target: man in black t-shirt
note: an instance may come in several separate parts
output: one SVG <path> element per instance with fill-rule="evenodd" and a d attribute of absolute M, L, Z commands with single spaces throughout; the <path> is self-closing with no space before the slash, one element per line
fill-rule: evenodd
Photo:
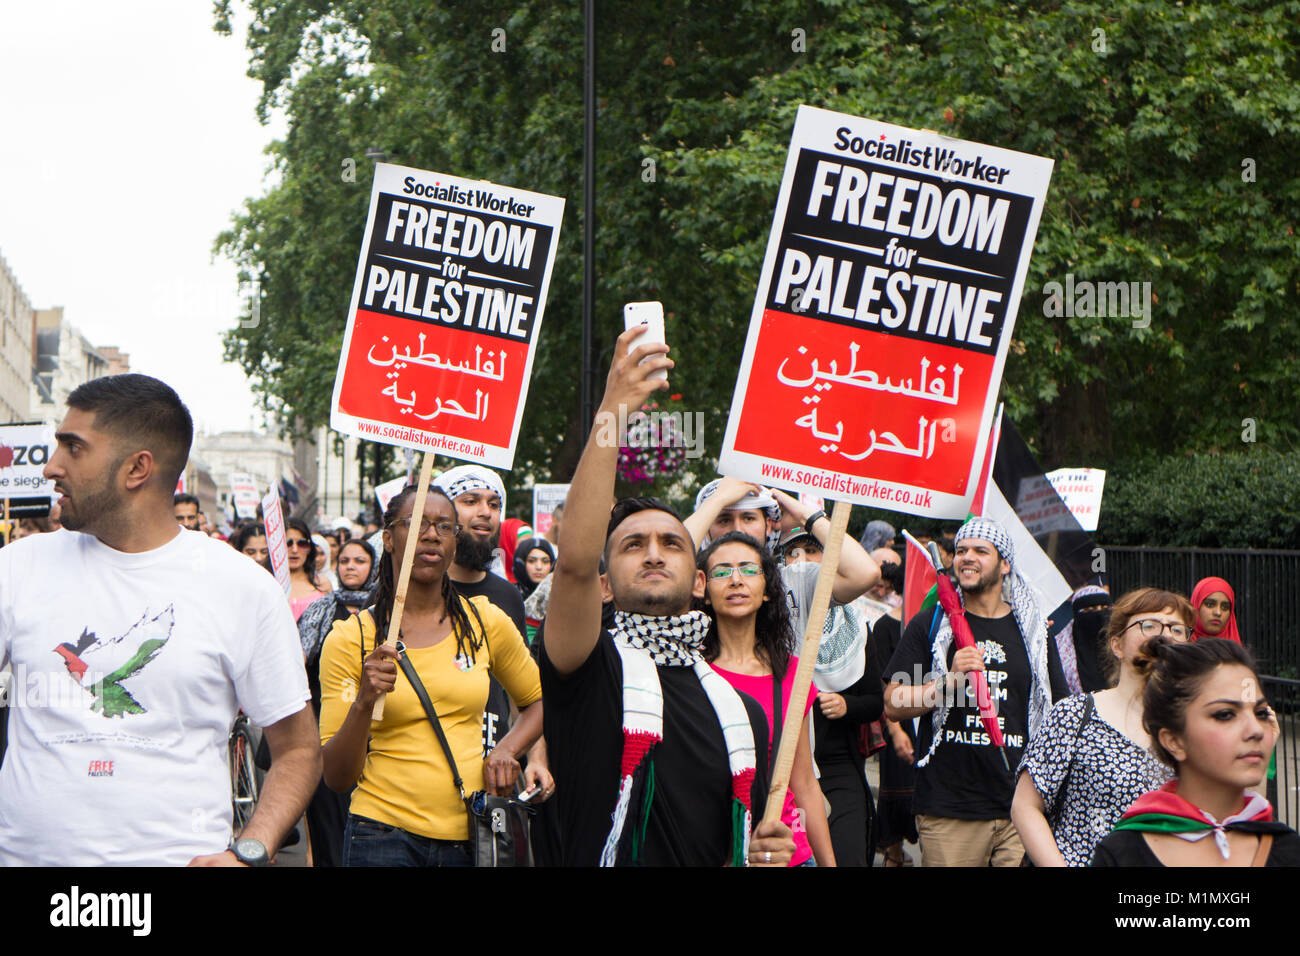
<path fill-rule="evenodd" d="M 966 618 L 977 646 L 957 650 L 949 621 L 939 608 L 916 615 L 908 624 L 886 671 L 885 708 L 891 721 L 919 718 L 914 805 L 924 866 L 1020 866 L 1025 849 L 1010 819 L 1015 769 L 1030 736 L 1037 730 L 1054 700 L 1068 694 L 1054 642 L 1050 641 L 1034 594 L 1015 569 L 1011 540 L 999 523 L 975 517 L 962 526 L 956 535 L 954 568 Z M 984 671 L 1005 743 L 1006 764 L 992 742 L 981 720 L 969 674 Z"/>
<path fill-rule="evenodd" d="M 750 820 L 762 816 L 767 788 L 766 767 L 756 765 L 755 754 L 767 754 L 767 721 L 759 703 L 734 690 L 704 662 L 699 650 L 709 619 L 691 606 L 704 592 L 704 575 L 695 568 L 695 549 L 688 531 L 671 508 L 653 499 L 626 499 L 609 510 L 620 443 L 607 427 L 668 383 L 649 374 L 672 367 L 663 344 L 644 345 L 629 353 L 629 345 L 643 330 L 633 328 L 619 337 L 602 404 L 570 489 L 539 658 L 544 702 L 544 730 L 560 800 L 566 865 L 786 865 L 794 852 L 792 834 L 779 820 L 750 829 Z M 602 600 L 612 600 L 616 609 L 612 629 L 602 626 Z M 607 573 L 598 573 L 603 551 Z"/>

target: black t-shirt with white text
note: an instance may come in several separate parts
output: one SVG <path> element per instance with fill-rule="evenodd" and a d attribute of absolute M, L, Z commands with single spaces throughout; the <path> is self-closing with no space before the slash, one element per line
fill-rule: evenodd
<path fill-rule="evenodd" d="M 956 694 L 942 729 L 943 739 L 925 767 L 916 769 L 913 809 L 915 813 L 958 819 L 987 820 L 1009 818 L 1015 780 L 989 738 L 972 695 Z M 1026 648 L 1013 613 L 997 618 L 983 618 L 967 611 L 965 616 L 977 645 L 983 649 L 986 678 L 997 709 L 1009 766 L 1016 768 L 1028 739 L 1028 703 L 1032 678 Z M 902 673 L 911 684 L 919 672 L 922 684 L 932 679 L 931 612 L 924 612 L 911 619 L 888 666 L 885 680 L 894 680 Z M 929 750 L 933 734 L 932 712 L 920 716 L 915 749 L 918 761 Z M 957 647 L 954 640 L 947 653 L 947 665 L 950 671 Z"/>
<path fill-rule="evenodd" d="M 543 639 L 538 653 L 544 701 L 544 730 L 564 837 L 564 866 L 596 866 L 611 828 L 611 816 L 618 798 L 622 749 L 622 661 L 608 631 L 604 631 L 588 659 L 572 675 L 560 676 L 547 656 Z M 654 790 L 642 859 L 645 866 L 721 866 L 732 851 L 731 778 L 724 738 L 716 713 L 692 668 L 661 666 L 657 668 L 663 694 L 664 737 L 654 750 Z M 742 693 L 759 755 L 768 748 L 767 720 L 759 703 Z M 763 814 L 768 782 L 766 761 L 760 761 L 751 793 L 755 826 Z"/>

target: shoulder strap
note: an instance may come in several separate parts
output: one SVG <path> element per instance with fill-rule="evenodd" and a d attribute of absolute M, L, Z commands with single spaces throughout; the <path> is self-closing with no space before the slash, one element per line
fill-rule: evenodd
<path fill-rule="evenodd" d="M 1095 709 L 1095 701 L 1092 693 L 1085 694 L 1085 700 L 1083 713 L 1075 735 L 1076 739 L 1082 736 L 1084 729 L 1091 719 Z"/>
<path fill-rule="evenodd" d="M 1095 706 L 1094 698 L 1092 692 L 1085 695 L 1082 716 L 1073 739 L 1074 743 L 1066 772 L 1058 789 L 1055 804 L 1059 808 L 1070 783 L 1078 750 L 1078 743 L 1094 712 Z"/>
<path fill-rule="evenodd" d="M 425 688 L 416 671 L 405 652 L 405 646 L 399 640 L 398 647 L 398 664 L 412 686 L 433 728 L 449 764 L 455 784 L 463 799 L 466 798 L 463 782 L 438 717 Z"/>
<path fill-rule="evenodd" d="M 1259 838 L 1259 842 L 1253 859 L 1251 865 L 1253 867 L 1262 867 L 1266 866 L 1273 839 L 1273 833 L 1262 833 Z"/>
<path fill-rule="evenodd" d="M 774 773 L 775 763 L 780 745 L 783 727 L 782 682 L 778 680 L 775 671 L 772 676 L 773 692 L 773 727 L 769 759 L 769 780 Z"/>
<path fill-rule="evenodd" d="M 929 644 L 933 645 L 935 636 L 938 628 L 939 622 L 944 613 L 941 605 L 935 604 L 931 624 L 929 631 Z"/>

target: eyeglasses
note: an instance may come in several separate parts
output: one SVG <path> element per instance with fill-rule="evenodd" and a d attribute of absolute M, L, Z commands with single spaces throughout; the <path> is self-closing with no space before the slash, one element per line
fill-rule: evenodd
<path fill-rule="evenodd" d="M 305 549 L 309 547 L 310 542 L 304 539 L 286 539 L 286 549 L 296 549 L 301 548 Z"/>
<path fill-rule="evenodd" d="M 427 518 L 422 518 L 418 533 L 421 537 L 428 532 L 431 527 L 435 529 L 438 535 L 445 538 L 454 536 L 460 532 L 461 528 L 459 524 L 446 520 L 431 521 Z M 409 530 L 412 518 L 409 516 L 396 519 L 391 523 L 390 528 L 399 526 Z"/>
<path fill-rule="evenodd" d="M 747 563 L 736 566 L 717 566 L 709 571 L 708 576 L 711 580 L 723 580 L 732 578 L 737 571 L 744 577 L 754 577 L 762 574 L 762 569 L 760 565 L 755 563 Z"/>
<path fill-rule="evenodd" d="M 1143 637 L 1152 638 L 1159 636 L 1166 628 L 1173 638 L 1183 640 L 1191 639 L 1192 629 L 1182 624 L 1172 624 L 1158 621 L 1154 619 L 1145 619 L 1140 621 L 1130 623 L 1126 629 L 1136 626 L 1140 627 Z"/>

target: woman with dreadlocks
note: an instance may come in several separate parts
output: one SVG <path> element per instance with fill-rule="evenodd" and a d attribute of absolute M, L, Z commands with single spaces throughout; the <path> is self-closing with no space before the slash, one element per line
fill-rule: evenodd
<path fill-rule="evenodd" d="M 763 707 L 769 722 L 769 765 L 774 763 L 780 744 L 780 729 L 790 701 L 798 659 L 790 654 L 790 620 L 781 575 L 770 552 L 744 532 L 731 531 L 712 541 L 701 553 L 696 564 L 706 575 L 705 609 L 712 620 L 701 649 L 706 662 L 736 690 L 749 695 Z M 781 819 L 793 832 L 796 849 L 789 866 L 835 866 L 835 861 L 822 791 L 814 774 L 808 731 L 808 713 L 817 696 L 812 686 L 807 699 L 798 703 L 803 719 Z"/>
<path fill-rule="evenodd" d="M 421 520 L 412 520 L 415 486 L 408 486 L 391 501 L 384 516 L 383 551 L 374 605 L 354 618 L 336 623 L 321 654 L 321 730 L 326 785 L 339 792 L 354 789 L 344 839 L 343 866 L 469 866 L 467 815 L 448 763 L 412 684 L 398 673 L 396 650 L 384 645 L 392 617 L 396 581 L 410 532 L 418 535 L 399 634 L 405 653 L 428 692 L 469 793 L 482 788 L 498 794 L 510 794 L 520 770 L 517 760 L 541 735 L 541 690 L 537 666 L 511 620 L 483 597 L 467 599 L 458 594 L 446 572 L 454 559 L 458 529 L 455 506 L 438 488 L 430 487 Z M 482 758 L 482 718 L 491 674 L 499 680 L 520 709 L 520 718 L 486 759 Z M 382 720 L 372 722 L 372 712 L 381 694 L 387 696 Z"/>

